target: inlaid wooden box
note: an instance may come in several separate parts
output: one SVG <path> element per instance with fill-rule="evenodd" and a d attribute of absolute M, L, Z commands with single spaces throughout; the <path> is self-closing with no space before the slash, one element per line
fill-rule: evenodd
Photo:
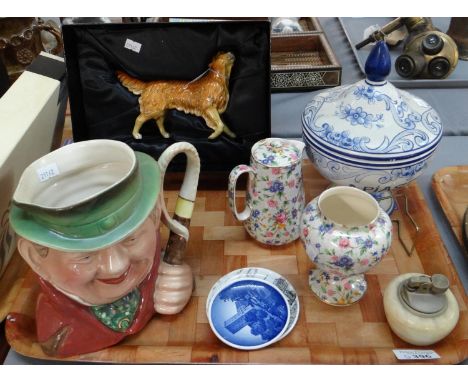
<path fill-rule="evenodd" d="M 290 34 L 302 33 L 319 32 L 323 32 L 323 30 L 317 18 L 313 17 L 300 17 L 298 21 L 300 26 L 301 26 L 302 30 L 301 32 L 293 32 Z M 273 35 L 277 34 L 281 35 L 283 33 L 280 33 L 272 31 Z"/>
<path fill-rule="evenodd" d="M 308 20 L 300 20 L 301 25 L 303 24 L 308 28 L 305 32 L 287 33 L 273 33 L 271 36 L 271 92 L 298 91 L 306 91 L 337 86 L 341 84 L 341 73 L 342 69 L 331 48 L 317 20 L 313 18 L 305 18 Z"/>

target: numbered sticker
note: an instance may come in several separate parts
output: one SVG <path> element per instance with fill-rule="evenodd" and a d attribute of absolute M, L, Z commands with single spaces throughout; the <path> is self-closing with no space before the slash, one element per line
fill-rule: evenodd
<path fill-rule="evenodd" d="M 137 53 L 139 53 L 141 49 L 142 45 L 142 44 L 127 38 L 125 43 L 124 47 Z"/>
<path fill-rule="evenodd" d="M 393 351 L 397 359 L 402 360 L 426 360 L 439 359 L 440 357 L 435 351 L 431 350 L 423 350 L 403 349 L 395 349 Z"/>
<path fill-rule="evenodd" d="M 60 174 L 58 167 L 56 163 L 52 163 L 48 165 L 41 168 L 37 170 L 37 174 L 40 182 L 43 182 Z"/>

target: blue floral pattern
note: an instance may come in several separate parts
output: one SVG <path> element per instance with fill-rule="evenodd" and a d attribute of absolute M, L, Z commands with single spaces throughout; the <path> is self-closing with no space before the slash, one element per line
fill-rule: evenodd
<path fill-rule="evenodd" d="M 275 180 L 271 186 L 270 185 L 269 190 L 271 193 L 282 192 L 284 191 L 284 186 L 282 182 L 278 180 Z"/>
<path fill-rule="evenodd" d="M 339 257 L 333 264 L 341 268 L 345 268 L 347 270 L 351 269 L 353 267 L 354 263 L 353 259 L 351 257 L 344 255 L 346 256 Z"/>
<path fill-rule="evenodd" d="M 316 136 L 335 146 L 359 152 L 370 153 L 406 153 L 426 147 L 438 141 L 442 134 L 442 124 L 436 112 L 422 100 L 416 98 L 417 110 L 410 110 L 407 99 L 415 98 L 406 92 L 400 90 L 400 97 L 393 99 L 363 81 L 355 85 L 347 86 L 335 91 L 322 93 L 314 98 L 307 106 L 302 117 L 305 135 Z M 340 131 L 335 131 L 335 125 L 340 119 L 345 120 L 353 127 L 362 126 L 368 129 L 381 128 L 385 126 L 395 125 L 399 127 L 400 131 L 395 128 L 389 130 L 387 134 L 382 134 L 379 142 L 373 141 L 366 135 L 357 135 L 351 130 L 340 127 Z M 333 114 L 329 109 L 341 98 L 343 94 L 353 97 L 357 103 L 338 103 Z M 323 115 L 330 115 L 329 120 L 324 120 Z M 365 105 L 369 105 L 373 110 L 367 110 Z M 374 112 L 378 110 L 385 111 L 385 115 L 381 112 Z M 390 120 L 386 120 L 387 116 L 390 116 Z M 329 111 L 324 111 L 325 107 Z"/>
<path fill-rule="evenodd" d="M 357 125 L 362 125 L 367 128 L 377 127 L 378 128 L 383 128 L 383 114 L 379 114 L 373 117 L 373 114 L 365 112 L 361 106 L 353 108 L 348 104 L 344 106 L 342 104 L 340 107 L 340 111 L 336 113 L 342 119 L 344 119 L 351 123 L 352 126 Z"/>
<path fill-rule="evenodd" d="M 369 104 L 374 103 L 378 100 L 376 98 L 377 94 L 373 86 L 357 86 L 353 93 L 356 97 L 357 101 L 363 98 L 368 101 Z"/>
<path fill-rule="evenodd" d="M 270 164 L 274 164 L 273 163 L 275 159 L 275 156 L 273 155 L 265 155 L 264 155 L 262 160 L 261 158 L 261 163 L 266 165 Z"/>
<path fill-rule="evenodd" d="M 329 158 L 322 155 L 315 150 L 311 149 L 312 153 L 311 158 L 320 173 L 326 178 L 337 184 L 344 185 L 352 185 L 360 188 L 364 188 L 369 192 L 378 192 L 383 190 L 382 187 L 396 187 L 407 183 L 418 177 L 427 166 L 427 159 L 412 165 L 394 169 L 373 169 L 371 170 L 364 168 L 353 167 L 341 162 Z"/>

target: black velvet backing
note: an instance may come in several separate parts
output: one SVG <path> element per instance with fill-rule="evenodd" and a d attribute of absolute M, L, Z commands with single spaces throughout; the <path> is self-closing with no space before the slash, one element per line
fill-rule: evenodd
<path fill-rule="evenodd" d="M 187 141 L 195 145 L 202 160 L 202 170 L 220 171 L 229 170 L 239 163 L 248 163 L 251 146 L 257 141 L 270 135 L 270 27 L 267 21 L 235 21 L 229 22 L 186 23 L 136 23 L 132 24 L 64 25 L 62 30 L 64 39 L 74 141 L 93 139 L 113 139 L 125 142 L 135 150 L 147 153 L 157 159 L 164 149 L 174 142 Z M 224 133 L 213 140 L 206 138 L 213 132 L 200 117 L 175 110 L 168 111 L 164 125 L 171 136 L 167 139 L 161 136 L 154 120 L 147 121 L 141 129 L 143 140 L 135 140 L 131 134 L 135 120 L 139 112 L 138 96 L 134 95 L 121 85 L 115 74 L 116 70 L 121 70 L 136 78 L 146 81 L 168 79 L 191 81 L 204 72 L 213 57 L 220 51 L 231 51 L 236 57 L 229 83 L 230 100 L 227 109 L 220 117 L 237 136 L 234 140 Z M 127 38 L 142 44 L 140 52 L 135 52 L 124 47 Z M 173 161 L 172 170 L 184 170 L 185 158 L 181 156 Z"/>

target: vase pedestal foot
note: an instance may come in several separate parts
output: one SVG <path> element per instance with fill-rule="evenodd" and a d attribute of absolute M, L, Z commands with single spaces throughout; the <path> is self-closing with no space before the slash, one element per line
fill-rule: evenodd
<path fill-rule="evenodd" d="M 328 304 L 338 306 L 343 306 L 350 305 L 360 300 L 367 290 L 367 283 L 363 274 L 354 275 L 349 277 L 341 277 L 318 269 L 310 270 L 309 277 L 309 285 L 313 293 L 322 301 Z"/>

